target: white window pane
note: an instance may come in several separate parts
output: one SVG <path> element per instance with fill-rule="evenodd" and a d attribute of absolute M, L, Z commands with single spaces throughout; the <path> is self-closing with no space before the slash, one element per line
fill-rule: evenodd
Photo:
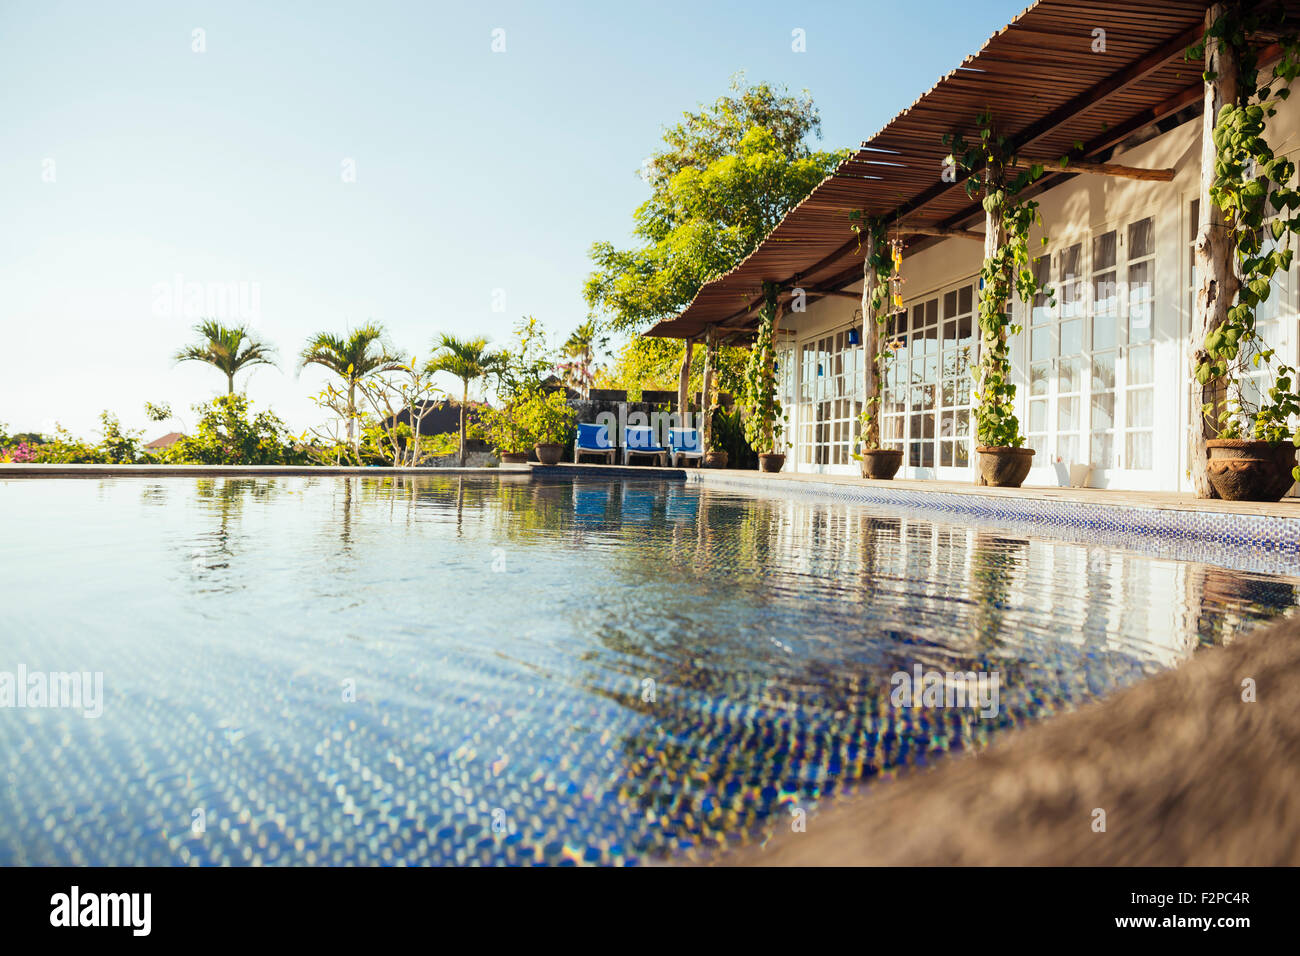
<path fill-rule="evenodd" d="M 1091 429 L 1096 430 L 1111 429 L 1114 425 L 1115 394 L 1111 393 L 1094 393 L 1091 398 Z"/>
<path fill-rule="evenodd" d="M 1126 455 L 1128 468 L 1138 470 L 1148 470 L 1152 467 L 1151 458 L 1152 437 L 1150 432 L 1141 432 L 1139 433 L 1128 433 L 1126 440 Z"/>
<path fill-rule="evenodd" d="M 1127 402 L 1126 423 L 1128 428 L 1140 428 L 1151 427 L 1153 418 L 1153 391 L 1148 388 L 1130 390 L 1127 394 Z"/>
<path fill-rule="evenodd" d="M 1153 382 L 1153 366 L 1152 345 L 1131 348 L 1127 354 L 1127 380 L 1129 385 L 1136 385 L 1149 384 Z"/>
<path fill-rule="evenodd" d="M 1031 402 L 1029 410 L 1029 432 L 1042 432 L 1046 431 L 1047 425 L 1047 402 L 1045 399 Z"/>

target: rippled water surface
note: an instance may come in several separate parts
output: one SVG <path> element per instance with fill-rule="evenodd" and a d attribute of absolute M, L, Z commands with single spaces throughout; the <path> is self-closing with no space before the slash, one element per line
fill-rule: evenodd
<path fill-rule="evenodd" d="M 660 482 L 544 482 L 504 475 L 499 478 L 13 480 L 0 482 L 0 673 L 103 672 L 103 715 L 93 719 L 71 709 L 0 707 L 0 863 L 124 864 L 297 863 L 630 863 L 752 840 L 833 795 L 951 750 L 982 746 L 1003 730 L 1097 697 L 1289 610 L 1297 601 L 1295 582 L 889 515 L 882 507 L 744 495 Z M 999 674 L 999 714 L 984 720 L 972 708 L 894 707 L 890 675 L 923 668 Z"/>

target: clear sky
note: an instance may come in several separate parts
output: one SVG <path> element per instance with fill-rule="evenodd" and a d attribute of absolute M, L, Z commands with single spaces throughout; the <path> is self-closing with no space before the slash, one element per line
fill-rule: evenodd
<path fill-rule="evenodd" d="M 146 421 L 142 403 L 167 401 L 187 424 L 195 418 L 188 406 L 225 390 L 221 373 L 197 363 L 175 366 L 169 357 L 191 338 L 192 309 L 224 306 L 226 317 L 244 316 L 281 352 L 281 370 L 262 368 L 237 380 L 259 407 L 270 406 L 297 431 L 322 419 L 311 401 L 326 375 L 318 368 L 296 373 L 293 359 L 310 333 L 376 319 L 405 354 L 428 355 L 435 331 L 486 335 L 501 344 L 520 315 L 533 314 L 559 340 L 586 316 L 582 290 L 593 240 L 628 243 L 632 210 L 647 196 L 636 170 L 682 111 L 722 95 L 733 72 L 812 93 L 822 113 L 825 148 L 852 146 L 871 135 L 1022 9 L 1027 0 L 868 2 L 443 3 L 391 2 L 77 2 L 0 0 L 0 420 L 12 431 L 52 431 L 55 421 L 94 439 L 101 408 L 155 437 L 163 429 Z M 806 52 L 792 50 L 795 29 L 805 31 Z"/>

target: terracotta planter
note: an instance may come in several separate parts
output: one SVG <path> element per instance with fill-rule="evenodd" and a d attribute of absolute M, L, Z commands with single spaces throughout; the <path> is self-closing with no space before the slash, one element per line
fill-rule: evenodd
<path fill-rule="evenodd" d="M 986 485 L 1001 487 L 1019 487 L 1027 476 L 1035 453 L 1033 449 L 1004 446 L 977 446 L 977 451 L 980 473 Z"/>
<path fill-rule="evenodd" d="M 500 459 L 503 464 L 526 464 L 528 460 L 528 452 L 510 453 L 500 453 L 500 454 Z"/>
<path fill-rule="evenodd" d="M 1278 501 L 1289 489 L 1294 480 L 1291 473 L 1296 461 L 1296 448 L 1288 441 L 1274 446 L 1262 441 L 1214 439 L 1207 441 L 1207 468 L 1209 480 L 1219 497 L 1225 500 L 1250 501 Z"/>
<path fill-rule="evenodd" d="M 778 472 L 782 469 L 786 456 L 782 453 L 766 453 L 758 455 L 760 471 L 772 473 Z"/>
<path fill-rule="evenodd" d="M 710 451 L 705 455 L 704 462 L 705 467 L 723 469 L 727 468 L 729 459 L 728 453 L 724 450 Z"/>
<path fill-rule="evenodd" d="M 891 480 L 901 467 L 903 453 L 901 449 L 867 449 L 862 451 L 861 469 L 862 477 L 870 479 L 885 480 Z"/>
<path fill-rule="evenodd" d="M 555 443 L 539 443 L 534 446 L 539 462 L 543 465 L 554 465 L 560 462 L 565 446 L 563 444 Z"/>

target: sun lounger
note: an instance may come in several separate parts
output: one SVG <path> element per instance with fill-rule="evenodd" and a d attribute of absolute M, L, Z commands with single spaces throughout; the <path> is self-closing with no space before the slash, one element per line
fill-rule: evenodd
<path fill-rule="evenodd" d="M 631 455 L 649 456 L 654 457 L 660 466 L 664 465 L 669 451 L 655 442 L 653 430 L 650 426 L 639 427 L 627 426 L 625 430 L 623 449 L 623 464 L 629 466 Z"/>
<path fill-rule="evenodd" d="M 668 428 L 668 437 L 669 457 L 673 466 L 677 468 L 682 460 L 694 461 L 698 468 L 704 456 L 701 437 L 699 430 L 690 428 Z"/>
<path fill-rule="evenodd" d="M 616 449 L 610 440 L 608 426 L 603 424 L 581 423 L 577 425 L 577 435 L 574 446 L 574 460 L 575 464 L 579 462 L 582 455 L 598 455 L 604 457 L 607 464 L 615 464 Z"/>

